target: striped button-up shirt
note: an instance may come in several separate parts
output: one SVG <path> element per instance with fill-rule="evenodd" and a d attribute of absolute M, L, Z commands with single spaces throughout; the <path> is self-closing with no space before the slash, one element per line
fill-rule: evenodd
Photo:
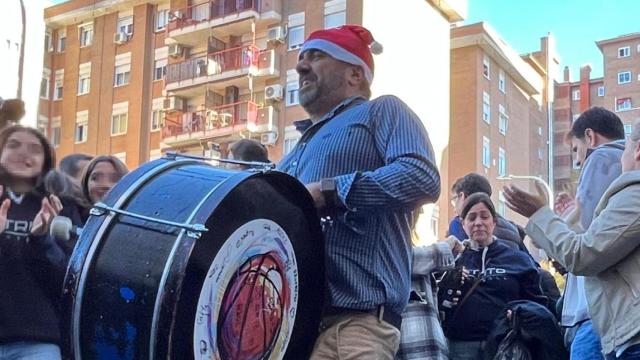
<path fill-rule="evenodd" d="M 428 134 L 419 119 L 398 97 L 384 96 L 371 101 L 359 97 L 347 98 L 313 125 L 309 119 L 297 123 L 298 129 L 304 131 L 297 145 L 278 165 L 278 169 L 297 177 L 302 183 L 309 184 L 325 178 L 335 179 L 339 199 L 346 210 L 333 210 L 333 224 L 325 230 L 325 251 L 328 282 L 328 299 L 331 306 L 367 310 L 383 305 L 400 315 L 407 303 L 411 284 L 411 229 L 414 211 L 422 204 L 435 201 L 440 194 L 440 180 Z"/>

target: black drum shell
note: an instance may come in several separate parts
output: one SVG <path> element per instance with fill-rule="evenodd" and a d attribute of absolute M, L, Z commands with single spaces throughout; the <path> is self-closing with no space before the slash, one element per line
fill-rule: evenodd
<path fill-rule="evenodd" d="M 123 178 L 112 190 L 104 201 L 106 205 L 153 218 L 204 225 L 209 231 L 202 233 L 199 239 L 188 235 L 181 228 L 139 219 L 130 216 L 109 214 L 90 217 L 71 258 L 65 282 L 63 301 L 65 343 L 62 350 L 67 358 L 170 359 L 193 358 L 193 329 L 198 298 L 204 278 L 214 257 L 231 233 L 241 225 L 254 219 L 269 219 L 281 226 L 290 238 L 297 260 L 299 285 L 296 320 L 284 359 L 307 358 L 317 334 L 324 293 L 324 249 L 319 220 L 312 200 L 303 185 L 288 175 L 273 171 L 233 171 L 214 167 L 201 161 L 162 159 L 144 165 Z"/>

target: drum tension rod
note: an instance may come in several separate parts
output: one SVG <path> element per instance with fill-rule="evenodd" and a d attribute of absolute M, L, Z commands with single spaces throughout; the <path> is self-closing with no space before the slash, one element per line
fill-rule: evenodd
<path fill-rule="evenodd" d="M 208 157 L 176 153 L 176 152 L 169 151 L 165 154 L 165 158 L 173 160 L 180 158 L 194 159 L 204 161 L 215 161 L 219 163 L 225 163 L 241 165 L 249 166 L 250 169 L 262 171 L 267 172 L 272 170 L 275 168 L 275 164 L 271 163 L 252 161 L 245 161 L 237 160 L 225 159 L 214 157 Z"/>
<path fill-rule="evenodd" d="M 108 212 L 131 217 L 147 221 L 175 227 L 187 230 L 187 235 L 196 238 L 200 238 L 202 232 L 206 232 L 209 230 L 202 224 L 196 224 L 180 223 L 146 216 L 111 207 L 101 202 L 95 204 L 90 211 L 90 215 L 97 216 L 101 216 Z"/>

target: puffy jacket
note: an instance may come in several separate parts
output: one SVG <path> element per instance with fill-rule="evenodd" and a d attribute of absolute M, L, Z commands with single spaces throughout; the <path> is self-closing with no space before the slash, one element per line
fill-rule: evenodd
<path fill-rule="evenodd" d="M 533 242 L 542 248 L 574 274 L 586 276 L 585 284 L 590 314 L 595 327 L 601 338 L 604 353 L 607 355 L 639 333 L 640 313 L 640 210 L 640 171 L 625 172 L 611 184 L 602 197 L 596 209 L 594 220 L 584 234 L 577 234 L 547 207 L 539 209 L 530 219 L 526 229 Z"/>

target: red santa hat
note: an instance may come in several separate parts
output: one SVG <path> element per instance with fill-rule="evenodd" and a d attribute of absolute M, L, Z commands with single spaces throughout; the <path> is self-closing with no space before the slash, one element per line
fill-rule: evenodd
<path fill-rule="evenodd" d="M 356 25 L 346 25 L 335 28 L 313 31 L 304 43 L 301 48 L 299 57 L 301 58 L 305 51 L 313 49 L 323 51 L 335 59 L 351 64 L 361 66 L 369 83 L 373 81 L 374 63 L 372 54 L 380 54 L 382 51 L 382 45 L 374 40 L 372 35 L 366 28 Z"/>

